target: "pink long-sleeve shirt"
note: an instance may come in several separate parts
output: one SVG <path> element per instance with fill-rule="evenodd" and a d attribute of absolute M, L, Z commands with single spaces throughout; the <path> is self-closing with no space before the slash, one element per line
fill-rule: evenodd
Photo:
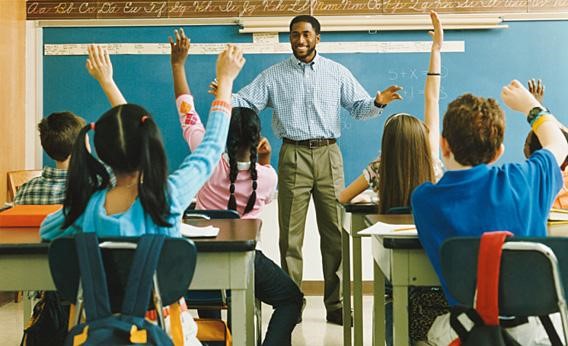
<path fill-rule="evenodd" d="M 270 203 L 277 184 L 277 174 L 273 167 L 269 165 L 256 164 L 257 176 L 256 204 L 249 213 L 242 215 L 252 191 L 252 182 L 249 170 L 250 162 L 238 162 L 239 173 L 235 182 L 235 196 L 237 204 L 237 210 L 242 218 L 257 218 L 264 205 Z M 227 209 L 230 192 L 230 168 L 228 156 L 225 152 L 220 159 L 210 178 L 197 193 L 196 209 Z M 193 96 L 184 93 L 177 98 L 176 103 L 183 135 L 192 152 L 200 145 L 205 133 L 204 127 L 194 106 Z"/>

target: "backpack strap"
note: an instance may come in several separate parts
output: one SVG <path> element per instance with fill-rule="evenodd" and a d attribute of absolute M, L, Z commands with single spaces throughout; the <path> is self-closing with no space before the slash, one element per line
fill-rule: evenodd
<path fill-rule="evenodd" d="M 95 233 L 91 232 L 83 232 L 75 235 L 75 242 L 79 263 L 81 285 L 82 285 L 86 317 L 86 321 L 88 322 L 106 317 L 111 316 L 111 311 L 106 276 L 100 251 L 98 239 Z"/>
<path fill-rule="evenodd" d="M 563 346 L 563 344 L 551 320 L 549 315 L 541 315 L 543 316 L 539 316 L 539 318 L 548 336 L 552 346 Z"/>
<path fill-rule="evenodd" d="M 140 237 L 129 274 L 124 296 L 122 307 L 122 313 L 126 315 L 144 317 L 148 306 L 153 286 L 153 279 L 157 266 L 163 244 L 165 239 L 165 235 L 145 235 Z"/>
<path fill-rule="evenodd" d="M 499 289 L 499 277 L 501 264 L 502 246 L 508 236 L 512 236 L 512 233 L 505 231 L 498 231 L 494 232 L 486 232 L 481 236 L 478 256 L 477 277 L 477 292 L 475 308 L 487 326 L 499 326 L 499 307 L 498 303 Z"/>

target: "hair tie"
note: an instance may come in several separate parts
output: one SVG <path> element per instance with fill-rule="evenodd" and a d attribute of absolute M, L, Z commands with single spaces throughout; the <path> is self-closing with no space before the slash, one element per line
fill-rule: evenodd
<path fill-rule="evenodd" d="M 95 124 L 96 123 L 92 122 L 90 124 L 90 129 L 94 131 L 95 129 Z"/>
<path fill-rule="evenodd" d="M 149 118 L 147 115 L 143 115 L 145 116 L 142 116 L 140 120 L 142 124 Z"/>

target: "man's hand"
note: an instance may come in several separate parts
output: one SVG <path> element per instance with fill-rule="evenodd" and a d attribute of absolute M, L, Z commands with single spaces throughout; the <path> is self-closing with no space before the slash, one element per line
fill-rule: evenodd
<path fill-rule="evenodd" d="M 171 47 L 171 62 L 172 66 L 175 65 L 184 65 L 187 58 L 190 47 L 190 39 L 185 35 L 184 31 L 181 27 L 179 30 L 174 30 L 175 42 L 172 37 L 168 37 L 169 42 Z"/>
<path fill-rule="evenodd" d="M 541 80 L 540 79 L 536 80 L 532 79 L 528 81 L 528 89 L 531 94 L 541 103 L 543 102 L 545 87 Z"/>
<path fill-rule="evenodd" d="M 92 44 L 88 46 L 88 52 L 89 56 L 86 62 L 86 67 L 90 75 L 102 85 L 109 82 L 113 82 L 113 68 L 108 51 L 100 45 Z"/>
<path fill-rule="evenodd" d="M 506 105 L 513 110 L 523 113 L 526 116 L 532 108 L 537 107 L 542 107 L 541 103 L 517 80 L 513 80 L 510 84 L 502 88 L 501 96 Z"/>
<path fill-rule="evenodd" d="M 390 86 L 381 92 L 377 92 L 375 99 L 376 102 L 380 104 L 386 105 L 393 101 L 394 100 L 402 100 L 402 96 L 397 92 L 403 89 L 402 88 L 402 87 L 395 85 Z"/>

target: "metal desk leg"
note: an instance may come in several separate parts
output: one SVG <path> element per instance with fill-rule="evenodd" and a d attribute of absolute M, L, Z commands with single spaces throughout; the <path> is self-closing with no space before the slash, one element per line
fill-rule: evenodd
<path fill-rule="evenodd" d="M 354 338 L 354 345 L 363 345 L 363 303 L 362 280 L 362 260 L 361 237 L 355 235 L 352 237 L 353 245 L 353 294 L 354 316 L 353 330 Z"/>
<path fill-rule="evenodd" d="M 342 297 L 343 295 L 343 345 L 347 346 L 352 344 L 351 331 L 351 325 L 350 321 L 351 317 L 350 313 L 351 309 L 351 288 L 350 283 L 351 279 L 350 266 L 350 235 L 347 230 L 343 226 L 342 235 L 342 264 L 343 278 L 342 284 L 343 292 Z"/>
<path fill-rule="evenodd" d="M 408 286 L 393 286 L 393 326 L 394 330 L 393 337 L 393 345 L 409 345 L 408 315 Z"/>
<path fill-rule="evenodd" d="M 373 334 L 372 346 L 385 346 L 385 280 L 384 275 L 375 260 L 373 262 L 373 273 L 374 277 L 373 292 Z"/>

